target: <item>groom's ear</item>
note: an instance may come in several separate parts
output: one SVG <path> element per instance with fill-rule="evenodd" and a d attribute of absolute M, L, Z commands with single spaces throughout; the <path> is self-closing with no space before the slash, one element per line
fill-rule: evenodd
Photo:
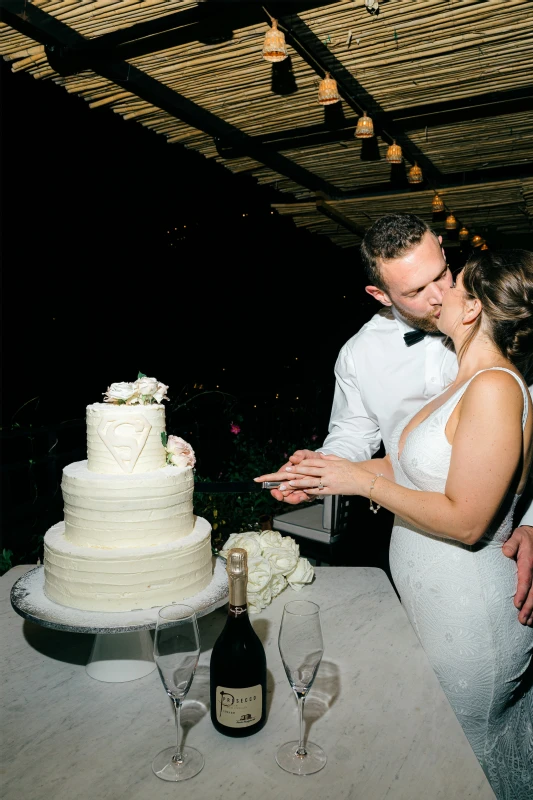
<path fill-rule="evenodd" d="M 365 291 L 375 299 L 382 304 L 386 306 L 393 306 L 392 302 L 388 294 L 381 289 L 375 286 L 370 285 L 365 287 Z"/>

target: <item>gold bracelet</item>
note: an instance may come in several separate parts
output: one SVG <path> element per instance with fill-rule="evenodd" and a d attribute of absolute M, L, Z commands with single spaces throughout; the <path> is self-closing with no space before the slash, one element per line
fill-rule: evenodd
<path fill-rule="evenodd" d="M 372 498 L 372 491 L 374 487 L 376 480 L 380 477 L 384 477 L 384 473 L 379 473 L 374 476 L 371 482 L 369 493 L 370 509 L 375 515 L 381 507 L 379 504 L 373 505 Z"/>

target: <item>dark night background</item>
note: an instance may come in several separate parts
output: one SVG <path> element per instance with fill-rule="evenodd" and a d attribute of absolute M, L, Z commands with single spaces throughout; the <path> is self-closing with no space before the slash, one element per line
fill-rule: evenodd
<path fill-rule="evenodd" d="M 10 71 L 10 64 L 1 63 L 2 134 L 3 394 L 2 410 L 4 547 L 17 548 L 19 524 L 11 512 L 33 505 L 32 529 L 43 532 L 49 520 L 38 513 L 38 505 L 51 490 L 57 498 L 58 481 L 38 474 L 60 427 L 55 471 L 84 444 L 84 426 L 69 428 L 69 420 L 83 420 L 87 403 L 99 401 L 110 382 L 136 379 L 139 370 L 170 385 L 169 430 L 194 442 L 200 471 L 218 476 L 230 441 L 229 422 L 235 417 L 245 434 L 299 443 L 299 435 L 325 437 L 334 382 L 333 367 L 339 347 L 373 313 L 373 302 L 359 290 L 361 279 L 354 254 L 339 250 L 328 239 L 297 230 L 291 220 L 270 212 L 276 192 L 258 186 L 253 178 L 233 175 L 226 169 L 104 109 L 91 109 L 84 100 L 67 94 L 61 87 Z M 198 398 L 183 410 L 182 402 L 195 394 Z"/>
<path fill-rule="evenodd" d="M 238 421 L 244 436 L 270 443 L 254 470 L 276 468 L 289 445 L 302 446 L 312 435 L 317 447 L 326 435 L 334 383 L 333 367 L 339 348 L 378 308 L 365 292 L 357 249 L 341 251 L 326 238 L 297 229 L 291 220 L 271 212 L 270 202 L 287 198 L 219 165 L 103 108 L 91 110 L 86 102 L 51 82 L 11 73 L 9 64 L 1 63 L 2 135 L 3 393 L 2 411 L 4 547 L 20 549 L 20 532 L 28 526 L 39 535 L 61 516 L 59 481 L 63 464 L 85 457 L 84 406 L 100 400 L 110 382 L 135 380 L 139 370 L 170 385 L 171 402 L 167 407 L 167 431 L 188 437 L 198 454 L 197 470 L 215 479 L 228 470 L 225 461 L 234 442 L 229 432 L 229 421 Z"/>
<path fill-rule="evenodd" d="M 297 230 L 292 222 L 270 212 L 275 193 L 258 186 L 253 178 L 232 175 L 227 169 L 177 145 L 168 145 L 164 138 L 103 109 L 90 109 L 87 103 L 50 82 L 37 81 L 26 74 L 11 74 L 9 65 L 2 62 L 2 197 L 4 320 L 4 380 L 3 425 L 9 425 L 18 406 L 39 394 L 39 421 L 51 421 L 82 412 L 86 403 L 97 400 L 110 382 L 135 378 L 139 369 L 164 381 L 174 390 L 185 383 L 222 384 L 227 391 L 261 391 L 322 379 L 332 387 L 332 371 L 337 349 L 373 311 L 372 301 L 356 290 L 360 280 L 354 254 L 341 251 L 324 238 Z"/>

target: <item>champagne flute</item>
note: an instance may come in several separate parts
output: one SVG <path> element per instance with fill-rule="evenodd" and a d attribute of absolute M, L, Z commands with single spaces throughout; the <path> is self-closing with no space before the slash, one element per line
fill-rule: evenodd
<path fill-rule="evenodd" d="M 154 657 L 163 685 L 174 706 L 177 735 L 177 746 L 164 749 L 155 756 L 152 763 L 152 769 L 156 776 L 166 781 L 181 781 L 196 776 L 204 767 L 204 757 L 199 751 L 191 747 L 182 745 L 180 718 L 181 706 L 191 684 L 198 662 L 200 651 L 200 642 L 196 614 L 192 607 L 182 604 L 173 604 L 161 608 L 158 612 L 154 644 Z"/>
<path fill-rule="evenodd" d="M 309 601 L 295 601 L 285 603 L 278 642 L 282 660 L 289 682 L 295 693 L 298 702 L 299 718 L 299 741 L 287 742 L 279 748 L 276 754 L 276 760 L 279 766 L 289 772 L 299 775 L 307 775 L 315 773 L 325 766 L 327 757 L 321 747 L 309 741 L 304 744 L 304 735 L 303 712 L 305 699 L 311 688 L 320 664 L 324 650 L 319 612 L 319 606 Z"/>

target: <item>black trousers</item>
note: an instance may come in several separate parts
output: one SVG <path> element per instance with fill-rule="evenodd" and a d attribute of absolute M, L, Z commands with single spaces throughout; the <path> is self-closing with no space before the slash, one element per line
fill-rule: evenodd
<path fill-rule="evenodd" d="M 389 550 L 391 534 L 395 515 L 382 507 L 375 515 L 369 508 L 369 499 L 355 496 L 350 498 L 346 531 L 341 536 L 336 564 L 347 566 L 371 566 L 383 569 L 393 584 L 389 564 Z"/>

